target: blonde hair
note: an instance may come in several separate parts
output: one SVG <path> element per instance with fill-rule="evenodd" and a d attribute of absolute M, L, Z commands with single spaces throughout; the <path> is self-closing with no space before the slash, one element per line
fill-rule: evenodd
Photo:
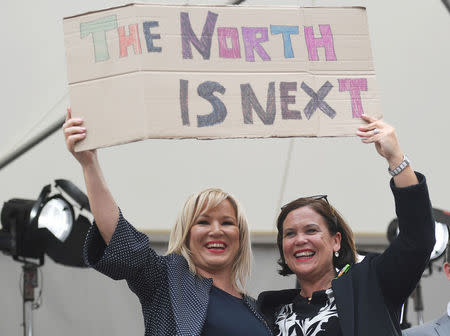
<path fill-rule="evenodd" d="M 241 293 L 245 293 L 245 289 L 246 281 L 250 274 L 252 259 L 252 255 L 250 239 L 247 220 L 244 212 L 238 201 L 231 195 L 217 188 L 210 188 L 190 196 L 187 200 L 183 208 L 179 214 L 175 224 L 171 231 L 169 241 L 167 254 L 174 253 L 181 255 L 187 260 L 190 271 L 197 275 L 196 267 L 191 257 L 191 252 L 188 246 L 190 229 L 196 222 L 200 215 L 219 205 L 222 201 L 227 200 L 231 203 L 236 213 L 237 223 L 239 230 L 239 247 L 238 252 L 232 266 L 232 284 L 235 289 Z"/>

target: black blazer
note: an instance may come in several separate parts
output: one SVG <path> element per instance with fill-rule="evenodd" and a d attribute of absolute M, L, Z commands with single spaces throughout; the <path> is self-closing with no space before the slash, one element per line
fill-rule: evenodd
<path fill-rule="evenodd" d="M 335 296 L 340 324 L 344 336 L 382 336 L 401 335 L 399 321 L 401 306 L 414 289 L 429 261 L 432 249 L 435 243 L 434 222 L 425 177 L 417 172 L 419 184 L 404 188 L 397 188 L 391 179 L 391 188 L 394 195 L 397 215 L 399 221 L 400 233 L 394 242 L 381 254 L 368 254 L 362 262 L 352 265 L 347 273 L 332 281 L 332 287 Z M 258 306 L 269 325 L 273 328 L 280 306 L 291 303 L 300 290 L 291 289 L 289 290 L 262 292 L 258 298 Z M 376 213 L 376 205 L 368 212 Z"/>

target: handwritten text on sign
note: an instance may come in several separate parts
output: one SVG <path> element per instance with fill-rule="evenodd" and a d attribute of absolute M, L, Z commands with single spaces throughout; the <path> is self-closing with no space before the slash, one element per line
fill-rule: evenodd
<path fill-rule="evenodd" d="M 359 118 L 364 113 L 375 115 L 379 113 L 365 11 L 360 8 L 331 8 L 283 9 L 218 7 L 214 8 L 132 5 L 66 19 L 65 23 L 69 81 L 75 92 L 91 86 L 103 86 L 106 91 L 120 93 L 121 89 L 111 89 L 111 85 L 122 86 L 125 82 L 113 77 L 136 76 L 136 84 L 146 82 L 149 76 L 159 80 L 157 88 L 136 90 L 138 94 L 145 94 L 144 102 L 151 102 L 152 122 L 148 116 L 142 120 L 142 112 L 135 113 L 138 119 L 154 125 L 157 115 L 168 123 L 160 130 L 151 127 L 137 138 L 154 137 L 210 137 L 328 135 L 346 135 L 352 119 Z M 339 120 L 334 127 L 322 121 L 323 126 L 319 125 L 322 118 Z M 256 123 L 276 128 L 257 128 L 254 133 L 248 127 Z M 285 127 L 288 120 L 298 123 L 292 127 Z M 218 126 L 228 128 L 230 132 L 217 131 Z M 201 131 L 209 127 L 215 127 L 214 132 Z M 166 132 L 167 127 L 176 128 L 176 132 Z M 199 131 L 182 131 L 193 126 Z M 191 121 L 193 113 L 196 118 L 195 124 Z M 309 121 L 315 124 L 311 131 Z"/>

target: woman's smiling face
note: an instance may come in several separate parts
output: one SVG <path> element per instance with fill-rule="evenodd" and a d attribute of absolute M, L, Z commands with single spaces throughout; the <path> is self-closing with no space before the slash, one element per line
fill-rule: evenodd
<path fill-rule="evenodd" d="M 299 280 L 305 279 L 312 280 L 322 279 L 325 275 L 331 277 L 330 281 L 335 275 L 335 269 L 333 263 L 333 253 L 340 250 L 341 235 L 339 232 L 331 236 L 325 219 L 308 205 L 291 211 L 286 217 L 283 223 L 283 252 L 285 261 L 288 266 L 297 276 Z"/>
<path fill-rule="evenodd" d="M 239 250 L 239 229 L 236 215 L 236 211 L 229 200 L 224 200 L 218 206 L 203 213 L 199 217 L 191 228 L 189 235 L 189 247 L 193 262 L 197 270 L 202 276 L 209 277 L 218 272 L 232 272 L 232 266 Z"/>

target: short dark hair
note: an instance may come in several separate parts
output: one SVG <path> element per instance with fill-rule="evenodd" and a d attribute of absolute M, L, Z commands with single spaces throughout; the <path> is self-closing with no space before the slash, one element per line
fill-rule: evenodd
<path fill-rule="evenodd" d="M 331 235 L 333 235 L 340 231 L 341 237 L 341 247 L 338 258 L 333 255 L 333 265 L 337 268 L 341 268 L 348 264 L 354 264 L 356 261 L 356 250 L 353 233 L 350 227 L 334 207 L 329 204 L 325 197 L 320 198 L 314 197 L 303 197 L 295 200 L 282 207 L 282 208 L 277 220 L 277 228 L 278 232 L 277 237 L 277 244 L 280 255 L 278 262 L 282 269 L 277 272 L 283 276 L 288 275 L 293 273 L 286 263 L 283 252 L 283 224 L 288 214 L 292 211 L 302 207 L 308 206 L 324 218 L 327 224 L 328 229 Z"/>

